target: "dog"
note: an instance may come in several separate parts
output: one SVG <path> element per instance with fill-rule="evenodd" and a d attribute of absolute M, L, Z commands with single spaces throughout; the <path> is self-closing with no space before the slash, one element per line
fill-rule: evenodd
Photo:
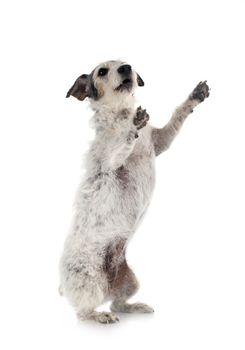
<path fill-rule="evenodd" d="M 206 81 L 200 82 L 185 101 L 176 109 L 168 123 L 162 128 L 155 128 L 148 123 L 150 115 L 140 106 L 136 107 L 134 92 L 137 86 L 144 86 L 144 81 L 129 64 L 121 61 L 108 61 L 99 65 L 89 74 L 84 74 L 80 76 L 69 90 L 66 97 L 72 96 L 81 101 L 88 97 L 94 113 L 92 121 L 95 132 L 95 137 L 91 145 L 86 158 L 86 172 L 79 187 L 75 201 L 75 211 L 70 232 L 65 242 L 64 249 L 60 263 L 60 274 L 61 278 L 60 293 L 65 295 L 74 307 L 80 320 L 94 320 L 101 323 L 116 323 L 119 319 L 117 313 L 153 313 L 153 308 L 143 303 L 129 303 L 128 299 L 135 294 L 139 286 L 136 276 L 128 265 L 126 258 L 126 249 L 130 239 L 142 221 L 151 200 L 155 181 L 155 172 L 154 168 L 155 158 L 168 149 L 189 114 L 193 112 L 194 108 L 209 96 L 209 88 Z M 107 301 L 111 301 L 111 312 L 98 312 L 95 308 Z"/>

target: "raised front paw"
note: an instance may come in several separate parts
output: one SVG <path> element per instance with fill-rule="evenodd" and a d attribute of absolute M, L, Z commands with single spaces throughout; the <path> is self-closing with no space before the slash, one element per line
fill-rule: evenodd
<path fill-rule="evenodd" d="M 149 116 L 145 109 L 143 110 L 141 106 L 140 105 L 137 109 L 136 114 L 133 120 L 134 125 L 135 125 L 138 130 L 146 126 L 147 123 L 149 119 Z"/>
<path fill-rule="evenodd" d="M 209 85 L 208 87 L 207 82 L 206 80 L 204 81 L 199 83 L 193 91 L 190 97 L 192 98 L 190 99 L 195 99 L 201 101 L 199 102 L 205 101 L 203 100 L 209 96 Z"/>

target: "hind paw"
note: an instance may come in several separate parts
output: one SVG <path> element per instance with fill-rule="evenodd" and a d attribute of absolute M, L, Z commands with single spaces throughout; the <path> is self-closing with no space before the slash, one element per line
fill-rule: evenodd
<path fill-rule="evenodd" d="M 146 304 L 142 303 L 134 303 L 130 304 L 126 303 L 122 304 L 113 303 L 111 306 L 111 310 L 123 313 L 153 313 L 154 311 L 154 309 L 150 306 Z"/>

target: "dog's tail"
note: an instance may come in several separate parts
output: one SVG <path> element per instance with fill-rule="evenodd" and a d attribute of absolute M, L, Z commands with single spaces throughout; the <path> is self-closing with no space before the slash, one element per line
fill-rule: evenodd
<path fill-rule="evenodd" d="M 62 296 L 64 295 L 63 290 L 61 284 L 58 289 L 58 291 L 61 297 Z"/>

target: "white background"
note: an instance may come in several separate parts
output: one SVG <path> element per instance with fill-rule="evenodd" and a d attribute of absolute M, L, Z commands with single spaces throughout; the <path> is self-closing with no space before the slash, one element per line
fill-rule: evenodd
<path fill-rule="evenodd" d="M 245 148 L 244 125 L 244 102 L 245 82 L 244 61 L 245 5 L 243 0 L 223 1 L 107 1 L 10 1 L 1 5 L 1 70 L 0 74 L 1 94 L 1 178 L 0 285 L 1 349 L 118 349 L 210 349 L 245 349 L 245 238 L 244 210 L 245 186 L 244 154 Z M 122 316 L 120 324 L 105 326 L 87 322 L 79 324 L 72 309 L 65 300 L 58 295 L 58 263 L 71 218 L 73 198 L 80 178 L 82 159 L 92 135 L 89 126 L 90 111 L 87 102 L 81 103 L 73 98 L 65 99 L 65 94 L 78 76 L 89 72 L 101 61 L 118 58 L 126 60 L 135 68 L 145 81 L 145 87 L 138 90 L 139 103 L 150 112 L 152 125 L 162 126 L 168 121 L 174 108 L 182 102 L 200 80 L 207 79 L 211 89 L 211 97 L 198 107 L 187 121 L 170 150 L 157 159 L 157 181 L 155 193 L 148 215 L 130 245 L 128 258 L 141 283 L 141 289 L 134 299 L 153 304 L 155 315 Z"/>

